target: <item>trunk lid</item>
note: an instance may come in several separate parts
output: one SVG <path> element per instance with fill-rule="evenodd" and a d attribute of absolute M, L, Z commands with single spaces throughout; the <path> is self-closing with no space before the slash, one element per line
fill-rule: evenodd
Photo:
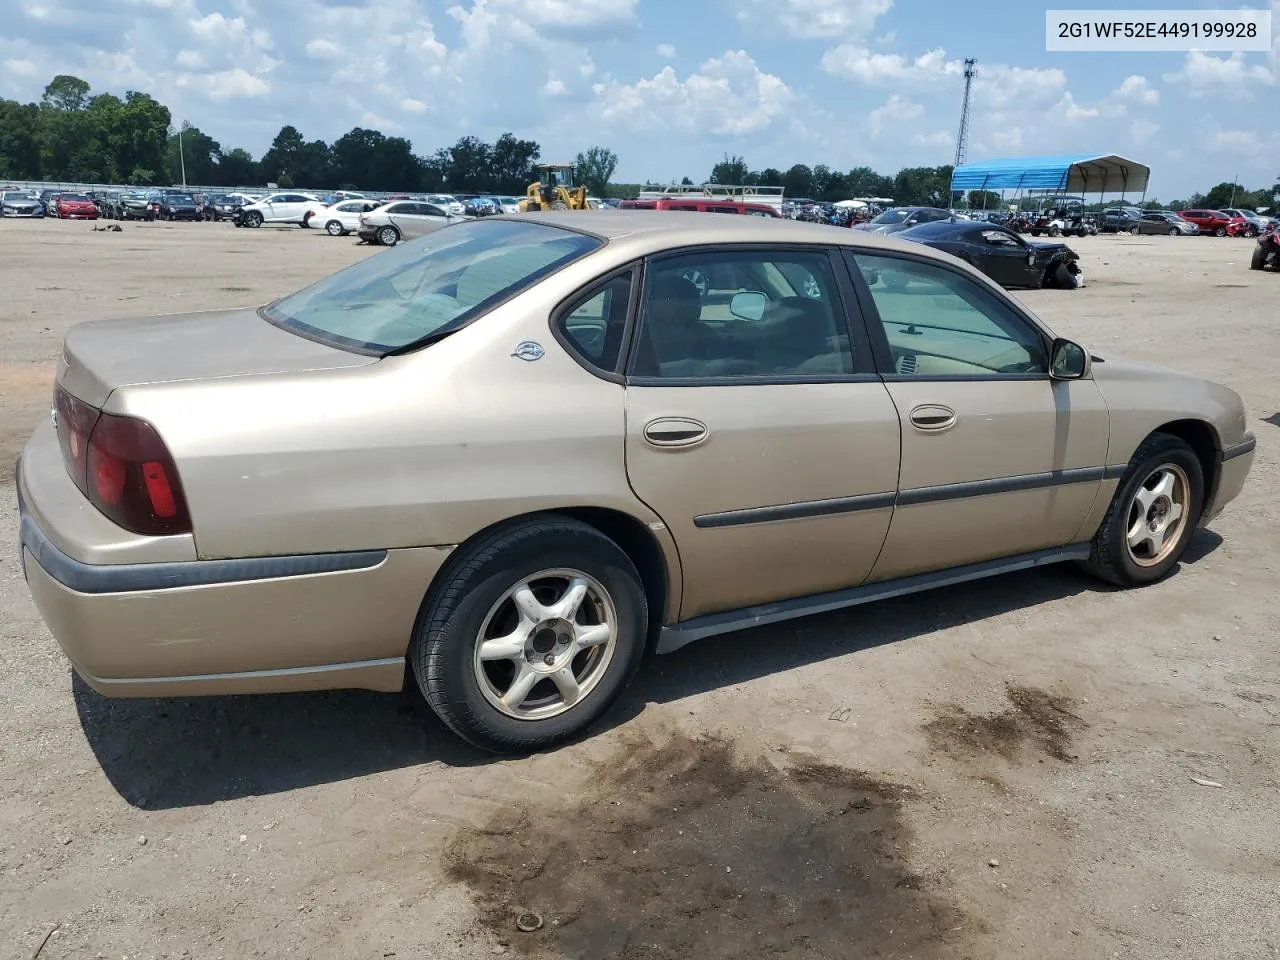
<path fill-rule="evenodd" d="M 378 358 L 351 353 L 292 334 L 262 319 L 254 307 L 139 319 L 90 321 L 71 327 L 66 337 L 57 381 L 76 398 L 100 408 L 114 389 L 127 385 L 325 370 L 373 364 Z"/>

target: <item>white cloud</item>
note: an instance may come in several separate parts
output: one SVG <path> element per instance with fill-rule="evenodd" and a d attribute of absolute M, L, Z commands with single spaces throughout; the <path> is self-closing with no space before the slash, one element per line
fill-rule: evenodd
<path fill-rule="evenodd" d="M 426 105 L 423 101 L 411 98 L 403 98 L 399 104 L 400 108 L 406 112 L 413 113 L 423 113 L 427 109 Z"/>
<path fill-rule="evenodd" d="M 954 146 L 954 136 L 949 130 L 940 130 L 929 133 L 914 133 L 910 139 L 913 145 L 931 148 L 950 148 Z"/>
<path fill-rule="evenodd" d="M 894 93 L 884 104 L 872 110 L 868 116 L 868 125 L 872 136 L 879 136 L 885 128 L 886 122 L 895 133 L 901 133 L 901 124 L 920 118 L 924 113 L 924 106 Z"/>
<path fill-rule="evenodd" d="M 1226 152 L 1253 154 L 1259 153 L 1264 149 L 1264 145 L 1256 131 L 1250 130 L 1219 130 L 1213 138 L 1212 143 L 1216 149 Z"/>
<path fill-rule="evenodd" d="M 1169 83 L 1185 87 L 1193 97 L 1216 95 L 1235 97 L 1248 97 L 1250 85 L 1269 85 L 1275 82 L 1275 75 L 1266 67 L 1260 64 L 1250 64 L 1243 53 L 1233 53 L 1224 58 L 1209 55 L 1199 51 L 1192 51 L 1187 53 L 1182 70 L 1164 75 L 1163 79 Z"/>
<path fill-rule="evenodd" d="M 655 48 L 655 52 L 660 58 L 671 59 L 676 56 L 676 49 L 671 43 L 661 43 Z"/>
<path fill-rule="evenodd" d="M 186 70 L 201 70 L 207 65 L 203 55 L 198 51 L 189 49 L 185 49 L 178 52 L 175 58 L 176 64 Z"/>
<path fill-rule="evenodd" d="M 739 0 L 736 17 L 745 24 L 758 26 L 765 29 L 780 28 L 792 37 L 799 39 L 830 39 L 842 37 L 863 37 L 871 32 L 877 20 L 892 8 L 894 0 Z"/>
<path fill-rule="evenodd" d="M 308 55 L 317 59 L 342 59 L 344 55 L 344 49 L 334 41 L 324 37 L 315 37 L 306 44 L 305 50 Z"/>
<path fill-rule="evenodd" d="M 709 59 L 683 81 L 670 65 L 650 78 L 627 84 L 611 81 L 594 85 L 594 115 L 603 124 L 635 128 L 646 127 L 706 135 L 738 137 L 762 132 L 784 118 L 797 99 L 796 95 L 778 76 L 763 72 L 745 50 L 731 51 L 720 57 Z"/>
<path fill-rule="evenodd" d="M 558 97 L 565 95 L 567 91 L 566 85 L 561 80 L 552 78 L 548 80 L 542 88 L 542 91 L 549 96 Z"/>
<path fill-rule="evenodd" d="M 483 33 L 488 34 L 503 21 L 508 30 L 517 24 L 532 29 L 533 35 L 544 38 L 568 40 L 616 39 L 630 35 L 639 26 L 635 11 L 639 0 L 473 0 L 470 12 L 459 6 L 450 7 L 447 13 L 472 30 L 468 40 L 473 43 Z"/>
<path fill-rule="evenodd" d="M 1099 109 L 1091 107 L 1083 107 L 1076 102 L 1070 91 L 1064 93 L 1062 98 L 1055 107 L 1055 111 L 1066 121 L 1071 122 L 1097 118 L 1100 114 Z"/>
<path fill-rule="evenodd" d="M 211 100 L 220 101 L 255 98 L 264 96 L 272 90 L 270 84 L 262 78 L 249 73 L 242 68 L 237 67 L 232 69 L 211 74 L 198 75 L 186 74 L 179 76 L 177 83 L 180 87 L 197 89 Z"/>
<path fill-rule="evenodd" d="M 1147 106 L 1155 106 L 1159 104 L 1160 97 L 1158 91 L 1152 88 L 1144 76 L 1138 75 L 1130 75 L 1114 90 L 1112 96 L 1117 99 L 1132 101 Z"/>
<path fill-rule="evenodd" d="M 32 77 L 37 76 L 39 70 L 36 64 L 32 61 L 28 59 L 6 59 L 3 63 L 4 70 L 9 73 L 21 77 Z"/>

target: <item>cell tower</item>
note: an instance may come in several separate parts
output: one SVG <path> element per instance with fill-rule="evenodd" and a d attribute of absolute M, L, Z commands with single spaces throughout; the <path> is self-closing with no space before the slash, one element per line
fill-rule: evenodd
<path fill-rule="evenodd" d="M 956 148 L 954 166 L 958 167 L 964 164 L 967 158 L 971 88 L 976 59 L 966 59 L 964 72 L 965 82 L 963 103 Z"/>

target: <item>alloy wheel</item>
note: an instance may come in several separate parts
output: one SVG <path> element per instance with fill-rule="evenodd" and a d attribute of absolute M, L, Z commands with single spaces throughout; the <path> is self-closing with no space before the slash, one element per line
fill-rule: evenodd
<path fill-rule="evenodd" d="M 618 616 L 613 599 L 598 580 L 579 570 L 559 568 L 540 571 L 520 580 L 501 595 L 487 613 L 476 640 L 473 662 L 475 679 L 485 700 L 504 715 L 519 720 L 543 720 L 563 714 L 581 702 L 605 676 L 618 644 Z"/>
<path fill-rule="evenodd" d="M 1126 543 L 1130 558 L 1139 566 L 1152 567 L 1161 563 L 1176 549 L 1181 539 L 1189 511 L 1190 481 L 1185 471 L 1177 464 L 1167 463 L 1156 467 L 1137 488 L 1130 505 L 1126 525 Z"/>

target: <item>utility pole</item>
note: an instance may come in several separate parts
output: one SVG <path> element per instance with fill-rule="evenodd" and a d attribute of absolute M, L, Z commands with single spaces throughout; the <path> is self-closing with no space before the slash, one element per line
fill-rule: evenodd
<path fill-rule="evenodd" d="M 965 67 L 964 73 L 965 83 L 962 110 L 957 140 L 954 166 L 959 167 L 967 161 L 967 154 L 969 131 L 971 88 L 976 60 L 971 58 L 964 61 Z"/>
<path fill-rule="evenodd" d="M 180 124 L 178 132 L 182 186 L 185 188 L 187 184 L 185 169 L 185 160 L 183 144 L 183 128 L 184 124 Z"/>
<path fill-rule="evenodd" d="M 1238 187 L 1238 173 L 1233 180 L 1231 198 L 1228 207 L 1234 207 L 1234 196 L 1236 191 Z"/>

